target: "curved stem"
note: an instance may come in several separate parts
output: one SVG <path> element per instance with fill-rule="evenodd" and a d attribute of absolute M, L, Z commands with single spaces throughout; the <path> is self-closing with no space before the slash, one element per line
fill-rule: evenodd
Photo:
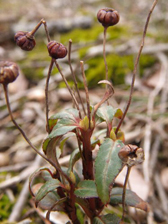
<path fill-rule="evenodd" d="M 35 34 L 42 24 L 44 25 L 45 30 L 47 37 L 49 43 L 50 39 L 50 38 L 47 26 L 46 21 L 43 19 L 41 19 L 41 20 L 34 29 L 30 32 L 29 33 L 29 37 L 33 36 Z"/>
<path fill-rule="evenodd" d="M 7 85 L 3 85 L 4 89 L 6 102 L 9 113 L 10 116 L 12 121 L 16 127 L 20 132 L 24 138 L 30 146 L 30 147 L 34 149 L 34 151 L 38 154 L 53 166 L 55 167 L 56 170 L 57 168 L 54 163 L 50 160 L 44 155 L 40 152 L 39 151 L 31 142 L 28 138 L 24 131 L 22 129 L 17 123 L 14 118 L 12 113 L 9 101 L 8 92 L 8 90 Z"/>
<path fill-rule="evenodd" d="M 52 58 L 50 64 L 47 77 L 46 81 L 45 92 L 46 109 L 46 129 L 48 133 L 50 133 L 49 122 L 49 117 L 48 119 L 49 115 L 48 117 L 49 113 L 49 109 L 48 100 L 48 95 L 49 81 L 51 73 L 53 66 L 55 60 L 53 59 Z"/>
<path fill-rule="evenodd" d="M 134 89 L 134 84 L 137 71 L 137 66 L 138 68 L 139 61 L 142 51 L 142 50 L 144 46 L 145 39 L 148 26 L 151 15 L 158 1 L 159 0 L 155 0 L 153 3 L 153 4 L 149 12 L 145 25 L 142 39 L 138 54 L 136 58 L 136 59 L 133 72 L 131 87 L 130 92 L 129 98 L 126 108 L 120 121 L 116 129 L 115 134 L 117 134 L 121 125 L 122 124 L 127 113 L 130 105 L 131 104 L 132 96 Z"/>

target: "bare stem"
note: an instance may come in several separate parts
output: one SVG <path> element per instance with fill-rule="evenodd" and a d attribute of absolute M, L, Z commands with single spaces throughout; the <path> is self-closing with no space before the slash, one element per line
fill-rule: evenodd
<path fill-rule="evenodd" d="M 60 66 L 59 65 L 55 59 L 55 64 L 58 70 L 62 77 L 62 78 L 66 85 L 67 89 L 68 89 L 74 103 L 76 107 L 79 111 L 79 115 L 81 118 L 81 113 L 80 112 L 78 103 L 75 96 L 74 95 L 65 77 L 61 70 Z"/>
<path fill-rule="evenodd" d="M 48 133 L 50 133 L 49 122 L 49 118 L 48 120 L 49 116 L 48 117 L 49 113 L 49 108 L 48 99 L 48 95 L 49 81 L 51 73 L 53 66 L 55 60 L 53 59 L 52 58 L 50 64 L 47 77 L 46 81 L 45 92 L 45 96 L 46 110 L 46 129 Z"/>
<path fill-rule="evenodd" d="M 62 198 L 55 203 L 54 204 L 47 212 L 46 217 L 47 220 L 51 219 L 50 218 L 50 214 L 53 209 L 56 205 L 60 204 L 66 201 L 67 198 L 65 197 L 63 198 Z"/>
<path fill-rule="evenodd" d="M 125 212 L 125 202 L 126 188 L 128 181 L 131 169 L 131 167 L 129 166 L 127 166 L 127 172 L 124 184 L 123 188 L 122 201 L 123 212 L 122 215 L 122 222 L 124 220 Z"/>
<path fill-rule="evenodd" d="M 42 22 L 44 26 L 46 34 L 48 41 L 49 42 L 50 42 L 50 38 L 48 30 L 46 21 L 43 19 L 42 18 Z"/>
<path fill-rule="evenodd" d="M 44 25 L 45 30 L 47 37 L 49 43 L 50 39 L 50 38 L 47 26 L 46 21 L 43 19 L 41 19 L 41 20 L 37 25 L 29 34 L 31 36 L 33 36 L 35 34 L 42 24 Z"/>
<path fill-rule="evenodd" d="M 104 32 L 103 45 L 103 55 L 105 67 L 106 75 L 105 74 L 105 79 L 108 80 L 108 67 L 106 59 L 106 51 L 105 47 L 106 43 L 106 39 L 107 27 L 104 27 Z"/>
<path fill-rule="evenodd" d="M 149 23 L 150 18 L 153 11 L 158 1 L 159 0 L 155 0 L 153 3 L 153 4 L 149 12 L 145 25 L 142 38 L 141 43 L 138 54 L 136 58 L 136 61 L 135 61 L 133 73 L 131 86 L 129 98 L 126 108 L 120 121 L 116 129 L 115 133 L 117 134 L 120 127 L 123 122 L 126 115 L 128 111 L 130 104 L 131 104 L 132 96 L 134 89 L 134 84 L 137 71 L 137 66 L 138 68 L 139 61 L 144 45 L 146 34 Z"/>
<path fill-rule="evenodd" d="M 76 91 L 79 98 L 80 103 L 81 103 L 84 114 L 86 115 L 86 113 L 82 99 L 80 95 L 79 89 L 78 89 L 76 77 L 72 67 L 71 60 L 71 52 L 72 40 L 69 40 L 69 47 L 68 56 L 68 60 L 71 72 L 74 82 Z"/>
<path fill-rule="evenodd" d="M 34 151 L 38 154 L 53 166 L 57 169 L 57 168 L 54 163 L 50 160 L 44 155 L 40 152 L 39 151 L 31 142 L 28 138 L 24 131 L 22 129 L 17 123 L 14 118 L 12 113 L 9 101 L 8 92 L 8 90 L 7 85 L 3 85 L 4 89 L 6 102 L 9 113 L 10 116 L 12 121 L 16 127 L 20 132 L 24 138 L 30 146 L 30 147 L 34 149 Z"/>
<path fill-rule="evenodd" d="M 83 61 L 80 61 L 81 68 L 82 74 L 84 85 L 86 97 L 87 107 L 87 113 L 89 121 L 89 126 L 90 128 L 90 124 L 91 114 L 90 107 L 89 92 L 88 90 L 86 78 L 84 70 L 84 65 Z"/>

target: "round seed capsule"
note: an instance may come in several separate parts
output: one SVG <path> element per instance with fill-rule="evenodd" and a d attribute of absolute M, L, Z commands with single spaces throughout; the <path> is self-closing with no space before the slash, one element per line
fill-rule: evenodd
<path fill-rule="evenodd" d="M 19 74 L 19 69 L 16 63 L 7 61 L 1 61 L 0 64 L 0 83 L 1 83 L 5 85 L 6 85 L 14 81 L 15 81 L 15 80 Z"/>
<path fill-rule="evenodd" d="M 29 32 L 19 31 L 15 34 L 14 39 L 15 40 L 17 45 L 23 50 L 28 51 L 30 51 L 35 47 L 36 43 L 34 37 L 35 36 L 32 36 Z"/>
<path fill-rule="evenodd" d="M 115 10 L 111 8 L 103 8 L 105 9 L 100 9 L 97 14 L 97 18 L 100 23 L 105 27 L 107 27 L 115 25 L 118 23 L 120 18 L 118 12 Z"/>
<path fill-rule="evenodd" d="M 67 51 L 66 47 L 62 44 L 55 41 L 50 41 L 47 46 L 49 54 L 52 58 L 56 59 L 63 58 L 67 55 Z"/>

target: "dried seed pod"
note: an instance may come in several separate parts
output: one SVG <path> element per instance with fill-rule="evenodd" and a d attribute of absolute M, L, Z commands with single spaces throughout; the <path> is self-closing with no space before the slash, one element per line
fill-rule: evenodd
<path fill-rule="evenodd" d="M 16 79 L 19 74 L 19 69 L 16 63 L 7 61 L 1 61 L 0 64 L 0 83 L 4 84 L 5 85 L 6 85 L 12 82 Z"/>
<path fill-rule="evenodd" d="M 55 41 L 50 41 L 47 46 L 49 54 L 52 58 L 56 59 L 60 58 L 64 58 L 67 54 L 67 50 L 65 46 L 62 44 Z"/>
<path fill-rule="evenodd" d="M 36 44 L 33 34 L 32 36 L 30 32 L 19 31 L 15 34 L 14 39 L 19 47 L 23 50 L 27 51 L 31 51 L 35 46 Z"/>
<path fill-rule="evenodd" d="M 107 27 L 115 25 L 118 23 L 120 18 L 118 12 L 115 10 L 111 8 L 103 8 L 105 9 L 100 9 L 97 14 L 97 18 L 100 23 L 105 27 L 107 28 Z"/>
<path fill-rule="evenodd" d="M 118 154 L 119 158 L 124 162 L 122 163 L 128 164 L 126 165 L 131 166 L 139 164 L 143 162 L 144 160 L 144 151 L 143 149 L 138 147 L 135 145 L 127 144 L 129 145 L 126 145 L 120 150 Z"/>

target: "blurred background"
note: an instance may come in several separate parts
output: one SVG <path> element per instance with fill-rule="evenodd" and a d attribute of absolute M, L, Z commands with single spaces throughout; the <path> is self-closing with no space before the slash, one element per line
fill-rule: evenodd
<path fill-rule="evenodd" d="M 62 43 L 68 48 L 69 39 L 72 39 L 72 50 L 71 55 L 73 68 L 77 76 L 79 89 L 83 95 L 83 84 L 79 61 L 84 60 L 86 75 L 90 92 L 90 99 L 93 105 L 99 102 L 105 91 L 96 83 L 105 78 L 105 68 L 102 54 L 103 48 L 103 27 L 97 20 L 96 14 L 100 8 L 108 7 L 116 9 L 120 15 L 120 22 L 116 26 L 108 28 L 106 49 L 109 77 L 115 88 L 115 95 L 109 102 L 114 106 L 124 109 L 128 101 L 130 86 L 134 64 L 140 45 L 147 16 L 152 5 L 153 0 L 103 0 L 23 0 L 0 0 L 0 60 L 7 60 L 16 62 L 20 69 L 20 75 L 16 82 L 9 85 L 11 108 L 17 121 L 26 132 L 33 143 L 40 148 L 43 140 L 46 136 L 45 123 L 45 82 L 50 62 L 46 45 L 47 41 L 43 24 L 35 34 L 36 46 L 33 51 L 25 52 L 18 47 L 14 41 L 14 36 L 17 31 L 31 31 L 42 18 L 46 20 L 51 39 Z M 160 0 L 153 13 L 150 21 L 143 50 L 138 68 L 132 102 L 124 123 L 121 128 L 125 133 L 126 143 L 135 144 L 145 149 L 145 163 L 133 169 L 130 178 L 130 186 L 140 197 L 149 202 L 150 211 L 147 215 L 138 211 L 138 216 L 136 212 L 130 209 L 128 223 L 168 223 L 168 114 L 168 1 Z M 38 157 L 23 139 L 10 120 L 6 107 L 2 86 L 0 86 L 0 223 L 48 223 L 43 212 L 39 209 L 34 208 L 28 188 L 28 177 L 40 166 L 45 165 L 44 161 Z M 72 105 L 71 98 L 56 68 L 53 68 L 49 91 L 50 115 Z M 69 67 L 66 58 L 58 61 L 72 89 L 73 83 Z M 61 159 L 61 164 L 66 164 L 69 159 L 69 154 L 75 147 L 72 142 L 68 142 Z M 67 218 L 55 212 L 52 216 L 53 223 L 66 223 Z M 119 184 L 123 184 L 125 171 L 115 180 Z"/>

